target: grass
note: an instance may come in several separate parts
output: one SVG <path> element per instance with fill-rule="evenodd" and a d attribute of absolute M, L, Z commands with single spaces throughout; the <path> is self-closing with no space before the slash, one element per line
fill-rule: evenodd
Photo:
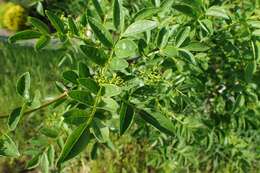
<path fill-rule="evenodd" d="M 30 72 L 31 78 L 31 89 L 32 93 L 39 92 L 44 98 L 53 96 L 54 95 L 58 95 L 58 92 L 55 88 L 55 81 L 61 79 L 60 72 L 67 66 L 62 66 L 60 67 L 57 65 L 62 57 L 63 52 L 58 50 L 44 50 L 39 52 L 35 52 L 33 48 L 25 46 L 17 45 L 10 45 L 4 41 L 0 42 L 0 106 L 0 116 L 10 112 L 13 108 L 20 106 L 22 102 L 22 98 L 17 95 L 16 90 L 16 82 L 20 75 L 26 72 Z M 9 159 L 0 159 L 0 170 L 6 170 L 13 172 L 20 172 L 17 170 L 21 170 L 24 165 L 23 163 L 19 163 L 15 160 Z M 1 127 L 0 130 L 0 134 L 6 132 L 6 120 L 0 120 Z M 18 137 L 22 142 L 27 131 L 23 131 L 23 127 L 21 127 Z"/>
<path fill-rule="evenodd" d="M 0 43 L 0 91 L 0 102 L 1 108 L 0 112 L 8 112 L 20 103 L 21 99 L 15 91 L 16 82 L 20 75 L 28 71 L 31 75 L 32 87 L 32 91 L 34 92 L 39 89 L 43 96 L 47 96 L 55 93 L 54 87 L 55 81 L 60 79 L 60 75 L 59 71 L 62 70 L 57 65 L 62 55 L 62 51 L 52 50 L 44 50 L 40 52 L 36 52 L 30 47 L 21 46 L 17 45 L 10 45 L 4 42 Z"/>

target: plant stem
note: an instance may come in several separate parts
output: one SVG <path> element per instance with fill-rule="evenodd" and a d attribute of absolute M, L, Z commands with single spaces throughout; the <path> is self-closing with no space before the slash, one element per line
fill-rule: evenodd
<path fill-rule="evenodd" d="M 89 126 L 91 123 L 93 119 L 96 112 L 97 105 L 99 104 L 101 97 L 101 95 L 102 87 L 101 87 L 98 92 L 95 99 L 93 107 L 91 112 L 90 117 L 86 123 L 86 126 Z"/>
<path fill-rule="evenodd" d="M 67 96 L 67 91 L 66 91 L 60 95 L 52 100 L 49 101 L 36 108 L 28 110 L 29 111 L 25 111 L 23 115 L 27 115 L 39 110 L 44 108 L 64 98 Z M 0 119 L 4 119 L 9 117 L 9 114 L 5 113 L 7 114 L 0 115 Z"/>
<path fill-rule="evenodd" d="M 90 117 L 87 122 L 86 125 L 86 127 L 90 125 L 93 119 L 96 112 L 97 106 L 99 103 L 101 98 L 102 86 L 101 86 L 96 96 L 93 107 L 91 112 Z M 109 58 L 107 62 L 101 71 L 101 74 L 104 75 L 106 74 L 104 73 L 106 73 L 108 69 L 107 69 L 112 57 L 113 57 L 113 48 L 110 53 L 110 54 Z"/>

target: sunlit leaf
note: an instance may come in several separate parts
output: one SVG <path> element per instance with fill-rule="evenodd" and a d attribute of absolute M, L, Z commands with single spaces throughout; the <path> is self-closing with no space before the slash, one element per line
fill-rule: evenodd
<path fill-rule="evenodd" d="M 124 37 L 135 36 L 137 34 L 151 30 L 157 27 L 158 25 L 156 21 L 146 20 L 139 20 L 135 22 L 129 26 L 123 34 Z"/>
<path fill-rule="evenodd" d="M 210 47 L 205 44 L 198 42 L 193 42 L 188 45 L 183 48 L 186 49 L 190 51 L 200 52 L 201 51 L 207 51 Z"/>
<path fill-rule="evenodd" d="M 115 85 L 111 84 L 104 84 L 101 86 L 105 89 L 104 90 L 103 96 L 108 97 L 112 97 L 120 94 L 121 92 L 121 88 Z"/>
<path fill-rule="evenodd" d="M 181 28 L 177 34 L 176 38 L 175 39 L 175 43 L 176 47 L 180 47 L 183 43 L 189 36 L 190 32 L 190 27 L 183 27 L 185 28 Z"/>
<path fill-rule="evenodd" d="M 225 19 L 229 19 L 229 17 L 224 8 L 223 8 L 219 6 L 214 6 L 210 7 L 208 10 L 207 8 L 206 15 L 211 16 L 217 17 L 221 17 Z"/>
<path fill-rule="evenodd" d="M 38 50 L 42 49 L 49 44 L 51 38 L 50 37 L 46 35 L 42 35 L 37 41 L 35 45 L 35 49 Z"/>
<path fill-rule="evenodd" d="M 134 17 L 137 22 L 137 20 L 148 19 L 155 15 L 159 12 L 159 9 L 157 8 L 145 8 L 141 10 L 136 14 L 135 13 L 135 17 Z"/>
<path fill-rule="evenodd" d="M 5 134 L 0 137 L 0 156 L 15 157 L 21 156 L 20 155 L 20 154 L 16 145 L 13 141 L 9 136 Z"/>
<path fill-rule="evenodd" d="M 18 94 L 23 97 L 27 100 L 30 98 L 30 74 L 29 72 L 25 72 L 27 73 L 22 74 L 18 80 L 17 83 L 16 89 Z"/>
<path fill-rule="evenodd" d="M 42 173 L 49 173 L 49 161 L 46 153 L 44 152 L 41 158 L 40 166 L 41 168 Z"/>
<path fill-rule="evenodd" d="M 106 142 L 109 138 L 109 128 L 98 119 L 96 117 L 93 122 L 93 133 L 97 140 L 102 143 Z"/>
<path fill-rule="evenodd" d="M 115 53 L 118 58 L 123 58 L 132 57 L 136 55 L 137 47 L 137 46 L 134 41 L 133 41 L 129 39 L 125 39 L 121 40 L 116 44 L 115 49 Z"/>

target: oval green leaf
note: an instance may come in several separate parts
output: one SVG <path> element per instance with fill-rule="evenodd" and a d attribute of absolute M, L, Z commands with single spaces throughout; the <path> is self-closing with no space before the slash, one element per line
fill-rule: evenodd
<path fill-rule="evenodd" d="M 29 17 L 29 22 L 38 30 L 42 33 L 48 35 L 50 33 L 48 25 L 43 22 L 40 20 L 34 17 Z"/>
<path fill-rule="evenodd" d="M 78 127 L 71 133 L 66 141 L 65 145 L 63 148 L 58 160 L 57 164 L 60 165 L 60 164 L 73 158 L 83 151 L 86 147 L 90 140 L 90 133 L 86 123 L 84 123 Z"/>
<path fill-rule="evenodd" d="M 196 12 L 193 8 L 188 5 L 174 5 L 174 9 L 175 9 L 180 12 L 184 14 L 185 15 L 189 16 L 190 17 L 196 18 L 197 17 L 197 13 Z"/>
<path fill-rule="evenodd" d="M 124 22 L 123 20 L 124 20 L 123 12 L 122 7 L 121 0 L 114 0 L 113 9 L 113 23 L 116 29 L 121 30 L 122 26 Z"/>
<path fill-rule="evenodd" d="M 135 43 L 135 42 L 129 39 L 125 39 L 118 41 L 118 42 L 115 47 L 115 53 L 118 58 L 123 58 L 132 57 L 136 55 L 137 50 L 138 46 Z"/>
<path fill-rule="evenodd" d="M 193 42 L 188 45 L 183 48 L 186 49 L 190 51 L 200 52 L 209 50 L 210 48 L 210 47 L 203 43 L 197 42 Z"/>
<path fill-rule="evenodd" d="M 112 97 L 120 94 L 121 92 L 121 88 L 113 84 L 103 84 L 102 86 L 104 90 L 103 90 L 104 92 L 102 93 L 104 97 Z"/>
<path fill-rule="evenodd" d="M 159 9 L 157 8 L 150 7 L 152 8 L 145 8 L 136 13 L 134 17 L 135 19 L 135 21 L 145 19 L 150 18 L 157 14 L 159 11 Z"/>
<path fill-rule="evenodd" d="M 89 116 L 88 117 L 89 112 L 86 110 L 82 110 L 77 108 L 73 108 L 75 109 L 72 109 L 68 111 L 63 114 L 64 120 L 65 123 L 70 124 L 78 125 L 84 123 L 88 120 Z"/>
<path fill-rule="evenodd" d="M 103 97 L 99 104 L 98 103 L 98 108 L 104 110 L 110 111 L 112 113 L 116 113 L 119 107 L 118 103 L 113 99 L 111 98 Z"/>
<path fill-rule="evenodd" d="M 99 1 L 100 0 L 92 0 L 92 2 L 99 16 L 103 21 L 104 18 L 104 13 Z"/>
<path fill-rule="evenodd" d="M 28 40 L 38 38 L 42 35 L 40 32 L 31 30 L 26 30 L 18 32 L 13 35 L 9 37 L 8 41 L 11 43 L 15 43 L 17 41 L 24 40 Z"/>
<path fill-rule="evenodd" d="M 77 80 L 80 82 L 79 83 L 87 89 L 92 93 L 97 94 L 100 88 L 98 84 L 93 79 L 89 78 L 81 78 Z"/>
<path fill-rule="evenodd" d="M 210 16 L 219 17 L 226 19 L 229 19 L 229 17 L 224 8 L 220 6 L 214 6 L 210 7 L 208 10 L 207 8 L 206 15 Z"/>
<path fill-rule="evenodd" d="M 128 67 L 129 64 L 128 63 L 125 59 L 121 59 L 114 57 L 116 58 L 112 58 L 110 65 L 110 68 L 113 70 L 119 70 L 117 71 L 123 70 Z"/>
<path fill-rule="evenodd" d="M 79 31 L 75 23 L 72 18 L 73 17 L 70 17 L 68 18 L 69 28 L 72 34 L 79 36 Z"/>
<path fill-rule="evenodd" d="M 72 70 L 68 70 L 68 71 L 63 72 L 63 78 L 66 80 L 75 84 L 78 84 L 77 78 L 78 80 L 78 74 Z"/>
<path fill-rule="evenodd" d="M 174 126 L 170 119 L 167 118 L 163 115 L 158 112 L 154 112 L 149 109 L 146 109 L 139 112 L 142 119 L 143 119 L 148 123 L 155 127 L 157 129 L 164 133 L 168 134 L 172 136 L 174 135 Z"/>
<path fill-rule="evenodd" d="M 51 39 L 50 36 L 46 35 L 42 35 L 37 41 L 35 45 L 35 49 L 38 50 L 42 49 L 43 48 L 48 45 Z"/>
<path fill-rule="evenodd" d="M 29 100 L 30 96 L 29 89 L 30 91 L 30 74 L 31 73 L 27 72 L 23 74 L 22 74 L 20 78 L 18 80 L 16 88 L 18 94 L 27 100 Z"/>
<path fill-rule="evenodd" d="M 32 159 L 27 162 L 26 169 L 28 169 L 28 170 L 36 168 L 39 164 L 41 156 L 40 158 L 40 156 L 42 155 L 38 154 L 34 156 L 33 155 Z"/>
<path fill-rule="evenodd" d="M 167 46 L 163 49 L 161 50 L 161 54 L 168 57 L 174 57 L 178 56 L 178 48 L 174 47 L 176 46 L 168 45 L 170 46 Z"/>
<path fill-rule="evenodd" d="M 189 27 L 183 27 L 185 28 L 181 28 L 177 34 L 175 39 L 175 43 L 176 47 L 180 47 L 187 38 L 189 37 L 190 31 L 191 28 Z"/>
<path fill-rule="evenodd" d="M 81 62 L 80 62 L 78 66 L 78 71 L 80 79 L 81 78 L 89 77 L 90 76 L 90 72 L 88 67 L 85 63 Z"/>
<path fill-rule="evenodd" d="M 95 48 L 95 47 L 85 45 L 81 45 L 80 47 L 81 49 L 90 60 L 95 63 L 99 65 L 104 65 L 106 63 L 107 59 L 105 52 L 103 50 Z"/>
<path fill-rule="evenodd" d="M 96 19 L 89 17 L 88 20 L 89 24 L 95 35 L 103 45 L 109 48 L 113 47 L 113 43 L 112 36 L 110 34 L 103 25 L 96 20 Z"/>
<path fill-rule="evenodd" d="M 44 135 L 51 138 L 56 138 L 59 134 L 59 129 L 53 128 L 44 127 L 42 128 L 41 128 L 40 132 Z"/>
<path fill-rule="evenodd" d="M 49 161 L 46 153 L 44 152 L 41 158 L 40 166 L 41 168 L 41 172 L 44 173 L 49 173 Z"/>
<path fill-rule="evenodd" d="M 15 130 L 22 116 L 24 111 L 25 111 L 26 104 L 25 104 L 21 107 L 19 107 L 13 110 L 9 116 L 8 121 L 8 126 L 11 131 Z"/>
<path fill-rule="evenodd" d="M 260 37 L 260 29 L 256 29 L 258 30 L 254 30 L 252 33 L 252 35 L 259 37 Z"/>
<path fill-rule="evenodd" d="M 69 97 L 70 97 L 75 100 L 81 103 L 88 105 L 92 105 L 93 103 L 93 97 L 92 97 L 90 92 L 77 90 L 72 90 L 74 91 L 71 91 L 68 93 Z"/>
<path fill-rule="evenodd" d="M 15 157 L 21 156 L 20 155 L 20 154 L 16 145 L 13 141 L 8 135 L 5 134 L 0 137 L 0 156 Z"/>
<path fill-rule="evenodd" d="M 53 26 L 56 30 L 56 31 L 60 33 L 65 34 L 65 30 L 63 22 L 61 20 L 57 15 L 50 11 L 46 10 L 45 13 L 48 18 Z"/>
<path fill-rule="evenodd" d="M 53 145 L 51 145 L 48 147 L 47 154 L 47 155 L 50 167 L 53 167 L 54 166 L 55 156 L 55 149 Z"/>
<path fill-rule="evenodd" d="M 134 36 L 143 32 L 149 31 L 157 27 L 158 25 L 156 21 L 148 20 L 139 20 L 135 22 L 129 26 L 123 34 L 124 37 Z"/>
<path fill-rule="evenodd" d="M 132 123 L 134 115 L 134 109 L 130 106 L 123 102 L 121 105 L 120 111 L 119 115 L 120 113 L 120 135 L 123 135 L 127 130 L 128 129 L 129 129 Z"/>
<path fill-rule="evenodd" d="M 104 143 L 108 141 L 109 139 L 109 128 L 98 119 L 96 118 L 94 118 L 92 129 L 93 129 L 93 133 L 96 138 L 100 143 Z"/>

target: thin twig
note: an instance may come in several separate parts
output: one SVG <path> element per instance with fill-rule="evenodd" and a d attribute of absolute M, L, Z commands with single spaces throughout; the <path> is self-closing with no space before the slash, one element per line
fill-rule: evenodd
<path fill-rule="evenodd" d="M 25 111 L 23 115 L 27 115 L 39 110 L 44 108 L 64 98 L 67 96 L 67 91 L 63 93 L 57 97 L 52 100 L 49 101 L 36 108 L 26 111 Z M 0 115 L 0 119 L 4 119 L 9 117 L 9 114 L 5 113 L 6 114 Z"/>

